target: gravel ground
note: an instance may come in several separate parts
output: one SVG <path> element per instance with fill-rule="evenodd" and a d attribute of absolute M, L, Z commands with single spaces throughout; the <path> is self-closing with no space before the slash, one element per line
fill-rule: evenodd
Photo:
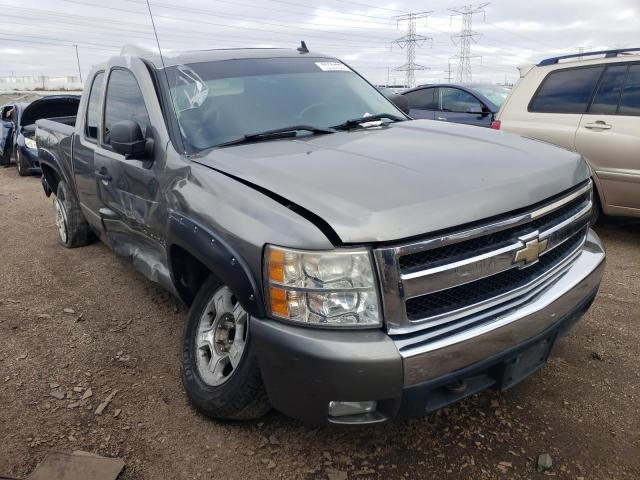
<path fill-rule="evenodd" d="M 610 222 L 597 228 L 609 251 L 606 276 L 595 304 L 570 336 L 560 341 L 547 368 L 506 393 L 484 392 L 437 413 L 411 423 L 364 428 L 312 428 L 273 412 L 259 421 L 245 423 L 217 422 L 202 417 L 189 406 L 179 378 L 179 353 L 185 308 L 177 308 L 172 297 L 134 271 L 132 267 L 99 242 L 73 251 L 58 246 L 50 199 L 45 198 L 37 178 L 19 178 L 14 169 L 0 169 L 0 474 L 24 478 L 49 451 L 83 450 L 123 458 L 127 464 L 121 479 L 243 478 L 350 479 L 444 479 L 545 478 L 548 474 L 561 479 L 640 479 L 640 327 L 640 222 Z M 539 454 L 551 455 L 554 465 L 544 473 L 535 472 Z M 99 416 L 94 413 L 107 397 L 112 399 Z"/>

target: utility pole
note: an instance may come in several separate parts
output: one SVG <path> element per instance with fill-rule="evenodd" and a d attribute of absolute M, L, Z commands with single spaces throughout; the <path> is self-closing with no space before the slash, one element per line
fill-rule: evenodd
<path fill-rule="evenodd" d="M 580 57 L 578 57 L 579 61 L 583 59 L 582 54 L 584 54 L 586 50 L 586 47 L 582 46 L 578 46 L 571 49 L 573 53 L 574 50 L 576 53 L 580 55 Z"/>
<path fill-rule="evenodd" d="M 78 70 L 80 82 L 81 84 L 83 83 L 81 69 L 78 50 L 78 44 L 74 45 L 76 54 Z"/>
<path fill-rule="evenodd" d="M 402 22 L 407 22 L 407 34 L 393 41 L 391 45 L 396 44 L 402 48 L 406 48 L 406 63 L 394 69 L 394 71 L 405 71 L 405 86 L 409 88 L 415 86 L 415 70 L 426 70 L 430 68 L 415 63 L 415 54 L 416 48 L 421 46 L 427 41 L 432 41 L 432 37 L 427 37 L 416 33 L 416 20 L 424 18 L 426 23 L 426 19 L 432 12 L 428 12 L 410 13 L 394 17 L 398 25 Z"/>
<path fill-rule="evenodd" d="M 452 36 L 453 43 L 460 46 L 460 53 L 451 59 L 458 59 L 458 65 L 456 75 L 456 82 L 461 83 L 467 83 L 472 81 L 471 58 L 481 58 L 481 55 L 473 55 L 471 52 L 471 44 L 477 42 L 481 34 L 477 33 L 472 30 L 473 15 L 479 13 L 485 14 L 485 8 L 490 2 L 478 4 L 471 4 L 449 9 L 451 12 L 451 19 L 455 16 L 462 16 L 462 28 L 459 34 Z"/>
<path fill-rule="evenodd" d="M 447 82 L 450 83 L 452 82 L 452 74 L 451 67 L 451 63 L 449 60 L 448 65 L 447 78 Z"/>

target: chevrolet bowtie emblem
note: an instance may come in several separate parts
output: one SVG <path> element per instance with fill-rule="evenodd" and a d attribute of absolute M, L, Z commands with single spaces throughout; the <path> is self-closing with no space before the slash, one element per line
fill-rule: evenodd
<path fill-rule="evenodd" d="M 539 240 L 539 238 L 533 238 L 534 239 L 525 242 L 525 246 L 519 250 L 516 251 L 513 263 L 522 263 L 526 265 L 536 262 L 539 258 L 539 255 L 547 249 L 548 243 L 548 239 L 543 240 Z"/>

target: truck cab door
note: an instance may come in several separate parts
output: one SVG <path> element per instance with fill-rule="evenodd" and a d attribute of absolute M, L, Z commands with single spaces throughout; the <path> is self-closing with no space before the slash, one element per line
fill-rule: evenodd
<path fill-rule="evenodd" d="M 629 208 L 640 214 L 640 64 L 617 64 L 606 68 L 588 112 L 582 116 L 576 137 L 576 150 L 583 155 L 590 165 L 597 178 L 605 212 L 612 214 L 631 214 Z"/>
<path fill-rule="evenodd" d="M 162 244 L 162 232 L 164 220 L 158 174 L 161 170 L 161 163 L 157 158 L 139 159 L 127 159 L 113 149 L 110 143 L 110 129 L 114 124 L 124 120 L 132 120 L 139 124 L 142 131 L 150 135 L 153 130 L 142 92 L 135 77 L 131 71 L 123 68 L 113 68 L 110 73 L 106 88 L 100 148 L 96 149 L 94 169 L 100 206 L 99 214 L 105 227 L 107 237 L 113 249 L 121 255 L 129 256 L 144 274 L 153 279 L 155 275 L 153 269 L 166 264 L 164 248 Z"/>

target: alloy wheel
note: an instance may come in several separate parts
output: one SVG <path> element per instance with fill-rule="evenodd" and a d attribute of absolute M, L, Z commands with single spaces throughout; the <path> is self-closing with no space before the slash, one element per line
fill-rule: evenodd
<path fill-rule="evenodd" d="M 65 245 L 68 240 L 68 229 L 67 216 L 65 208 L 63 203 L 58 197 L 54 201 L 55 220 L 59 233 L 60 239 Z"/>
<path fill-rule="evenodd" d="M 208 304 L 201 317 L 196 333 L 196 361 L 198 372 L 202 380 L 209 386 L 218 386 L 223 384 L 231 377 L 238 367 L 244 351 L 248 334 L 249 316 L 230 289 L 224 285 L 216 291 Z"/>

